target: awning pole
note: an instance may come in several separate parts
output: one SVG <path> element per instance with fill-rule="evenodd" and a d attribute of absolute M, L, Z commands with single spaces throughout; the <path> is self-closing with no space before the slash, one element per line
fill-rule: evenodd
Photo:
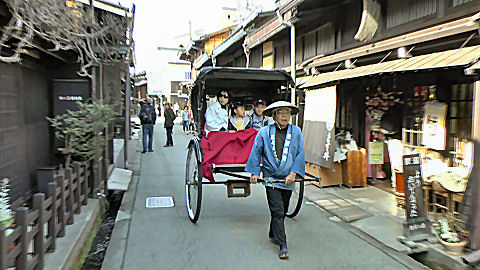
<path fill-rule="evenodd" d="M 291 38 L 290 36 L 291 42 L 291 76 L 293 80 L 293 86 L 291 92 L 291 103 L 295 105 L 296 104 L 295 100 L 296 84 L 296 57 L 295 53 L 296 49 L 295 44 L 296 33 L 295 32 L 295 27 L 292 23 L 290 29 Z"/>
<path fill-rule="evenodd" d="M 291 103 L 295 105 L 296 105 L 296 100 L 295 96 L 296 88 L 296 60 L 295 53 L 296 49 L 295 45 L 296 35 L 295 30 L 295 26 L 291 23 L 284 20 L 278 9 L 276 11 L 278 19 L 281 24 L 285 25 L 290 28 L 290 46 L 291 50 L 290 54 L 291 62 L 291 75 L 293 82 L 293 86 L 291 90 Z"/>

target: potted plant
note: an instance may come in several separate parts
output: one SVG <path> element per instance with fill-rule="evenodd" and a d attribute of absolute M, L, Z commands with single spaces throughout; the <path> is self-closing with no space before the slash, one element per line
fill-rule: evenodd
<path fill-rule="evenodd" d="M 464 229 L 464 226 L 452 216 L 447 216 L 439 219 L 437 223 L 432 224 L 432 227 L 442 245 L 447 253 L 454 255 L 461 255 L 465 246 L 468 242 L 470 236 L 468 231 Z"/>
<path fill-rule="evenodd" d="M 9 185 L 9 178 L 4 178 L 0 180 L 0 228 L 4 229 L 7 236 L 14 230 L 12 228 L 13 224 L 13 216 L 11 208 L 10 210 Z M 11 251 L 15 247 L 15 243 L 11 243 L 7 249 L 7 253 Z"/>

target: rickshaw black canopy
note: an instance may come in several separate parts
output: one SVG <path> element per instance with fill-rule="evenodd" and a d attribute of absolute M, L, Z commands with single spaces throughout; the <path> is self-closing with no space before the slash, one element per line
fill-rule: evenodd
<path fill-rule="evenodd" d="M 217 67 L 206 67 L 201 69 L 199 74 L 193 86 L 190 97 L 192 109 L 196 123 L 201 125 L 204 121 L 204 116 L 206 109 L 206 95 L 215 96 L 219 90 L 226 90 L 230 92 L 234 99 L 241 99 L 249 97 L 254 99 L 261 98 L 268 102 L 272 102 L 283 98 L 279 96 L 282 88 L 285 95 L 284 99 L 288 98 L 288 89 L 293 86 L 293 81 L 289 74 L 282 70 L 269 70 L 253 68 Z"/>

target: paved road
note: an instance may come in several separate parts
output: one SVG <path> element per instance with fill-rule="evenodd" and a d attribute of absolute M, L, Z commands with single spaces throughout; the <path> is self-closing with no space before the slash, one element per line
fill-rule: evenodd
<path fill-rule="evenodd" d="M 184 179 L 186 148 L 190 135 L 184 135 L 179 124 L 174 127 L 174 147 L 166 148 L 162 147 L 165 142 L 165 131 L 162 124 L 156 124 L 155 131 L 154 152 L 143 154 L 140 175 L 125 257 L 124 269 L 287 269 L 407 269 L 403 265 L 329 219 L 321 209 L 314 205 L 304 203 L 301 213 L 294 219 L 287 219 L 286 226 L 290 260 L 283 261 L 277 258 L 278 247 L 271 243 L 267 238 L 269 217 L 265 193 L 261 185 L 252 185 L 252 195 L 247 198 L 228 199 L 226 195 L 226 187 L 209 185 L 204 188 L 201 216 L 197 224 L 192 224 L 186 215 L 184 196 Z M 145 199 L 151 196 L 173 196 L 176 207 L 149 209 L 145 208 Z"/>

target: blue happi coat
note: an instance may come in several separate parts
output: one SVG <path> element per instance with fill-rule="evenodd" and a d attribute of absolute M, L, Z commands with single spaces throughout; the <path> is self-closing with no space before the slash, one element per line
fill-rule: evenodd
<path fill-rule="evenodd" d="M 266 180 L 285 180 L 285 178 L 290 172 L 294 172 L 303 178 L 305 177 L 305 158 L 303 137 L 300 128 L 289 124 L 285 141 L 281 161 L 277 157 L 275 147 L 275 136 L 276 128 L 274 124 L 272 124 L 261 128 L 257 135 L 246 166 L 245 171 L 255 175 L 260 175 L 261 170 L 264 173 L 263 178 Z M 295 183 L 289 185 L 285 185 L 282 183 L 274 183 L 274 188 L 279 188 L 293 190 L 295 189 Z M 265 186 L 272 186 L 272 183 L 264 183 Z M 263 162 L 263 170 L 260 166 L 261 159 Z"/>

